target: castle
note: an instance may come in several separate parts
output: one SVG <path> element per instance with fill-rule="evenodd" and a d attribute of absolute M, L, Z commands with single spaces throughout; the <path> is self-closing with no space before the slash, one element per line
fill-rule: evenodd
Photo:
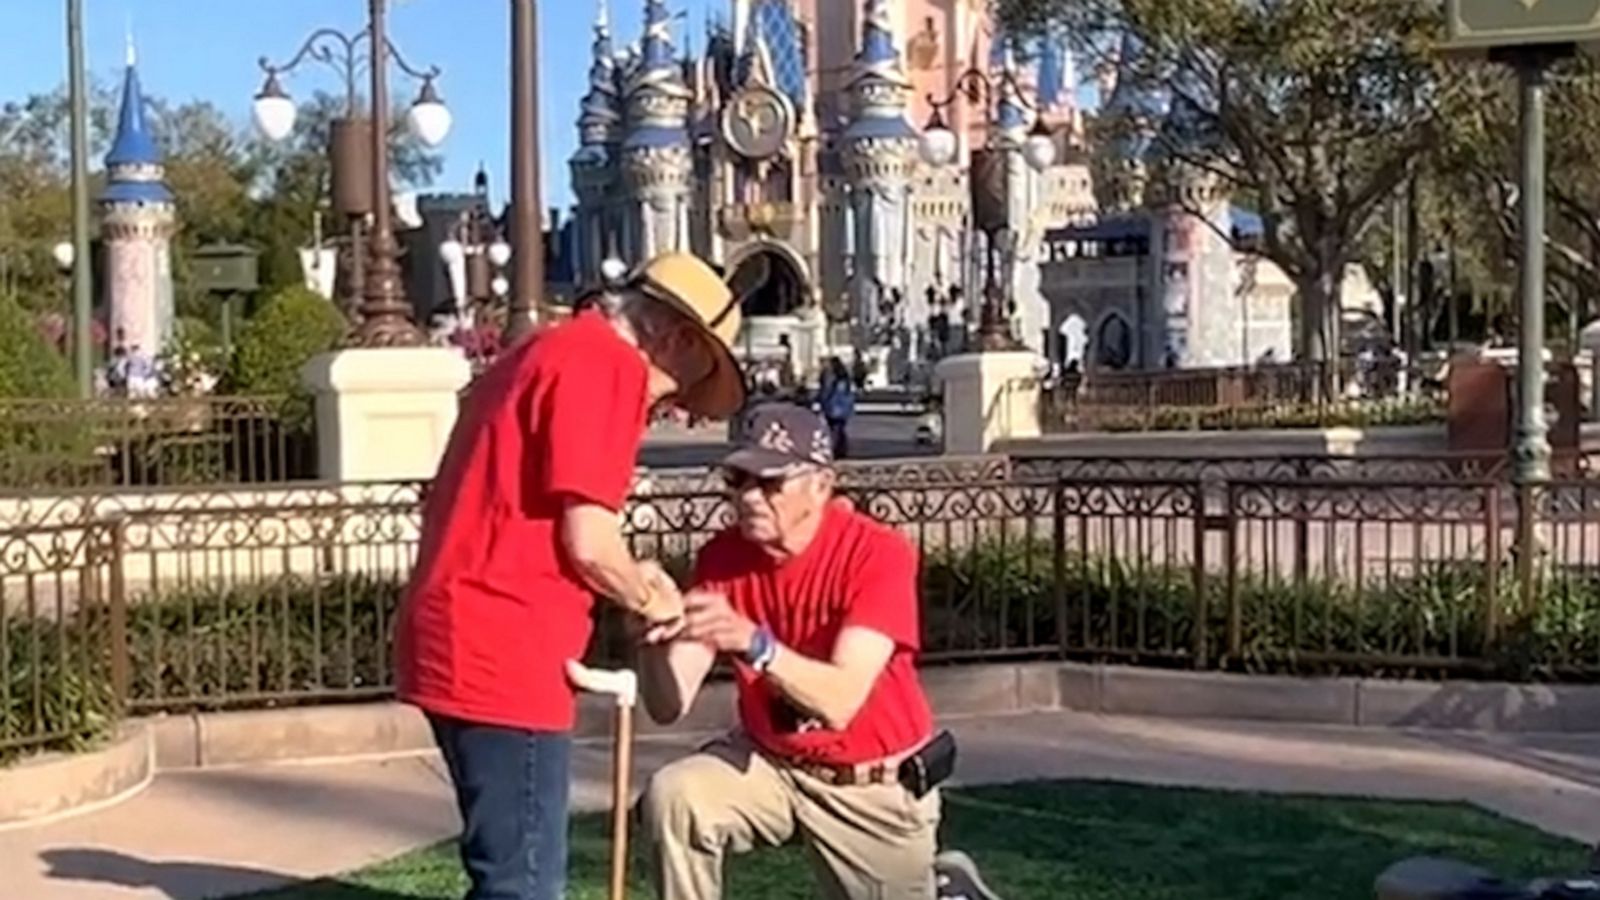
<path fill-rule="evenodd" d="M 745 354 L 760 358 L 787 343 L 805 371 L 830 354 L 865 348 L 885 378 L 924 357 L 935 315 L 976 323 L 984 253 L 965 225 L 969 207 L 966 158 L 994 134 L 1044 118 L 1062 148 L 1056 165 L 1040 173 L 1022 166 L 1017 143 L 1007 200 L 1015 225 L 1007 277 L 1016 298 L 1013 330 L 1027 345 L 1044 350 L 1051 325 L 1039 287 L 1038 253 L 1048 227 L 1093 219 L 1097 208 L 1086 158 L 1080 151 L 1082 129 L 1066 47 L 1045 45 L 1024 65 L 1014 44 L 994 34 L 984 0 L 733 0 L 726 21 L 710 26 L 703 55 L 679 55 L 672 34 L 673 15 L 663 0 L 645 0 L 645 30 L 639 45 L 617 52 L 601 0 L 587 94 L 579 116 L 580 148 L 571 161 L 577 277 L 593 281 L 608 256 L 633 264 L 668 249 L 695 252 L 721 267 L 746 296 Z M 960 140 L 955 164 L 935 168 L 921 160 L 920 139 L 938 101 L 960 94 L 943 114 Z M 986 75 L 995 89 L 968 96 L 968 71 Z M 1025 90 L 999 90 L 1006 76 Z"/>

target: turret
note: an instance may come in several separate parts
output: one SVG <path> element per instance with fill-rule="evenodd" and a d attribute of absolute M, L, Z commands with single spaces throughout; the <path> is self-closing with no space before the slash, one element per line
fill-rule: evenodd
<path fill-rule="evenodd" d="M 622 146 L 622 166 L 635 225 L 632 257 L 639 261 L 669 250 L 690 251 L 689 203 L 692 156 L 687 126 L 693 93 L 684 82 L 682 62 L 675 57 L 671 34 L 671 16 L 662 0 L 645 0 L 645 33 L 638 63 L 627 85 L 627 127 Z"/>
<path fill-rule="evenodd" d="M 137 57 L 130 38 L 116 133 L 105 162 L 108 182 L 99 200 L 109 276 L 106 290 L 111 347 L 150 361 L 158 357 L 171 338 L 174 320 L 173 286 L 170 241 L 176 224 L 173 196 L 164 182 L 165 171 L 158 146 L 150 128 L 137 69 Z"/>
<path fill-rule="evenodd" d="M 616 63 L 610 34 L 607 0 L 599 0 L 589 77 L 589 89 L 582 102 L 578 123 L 580 147 L 570 162 L 573 187 L 578 199 L 576 234 L 577 255 L 576 270 L 583 281 L 598 279 L 600 262 L 610 253 L 609 235 L 611 228 L 608 212 L 618 181 L 617 146 L 622 136 L 623 118 Z"/>
<path fill-rule="evenodd" d="M 887 0 L 865 0 L 863 36 L 849 85 L 850 121 L 844 133 L 846 172 L 851 192 L 850 210 L 853 221 L 853 273 L 851 291 L 859 340 L 865 340 L 881 323 L 889 302 L 906 297 L 909 279 L 911 186 L 917 158 L 918 132 L 906 118 L 912 85 L 906 75 L 893 32 L 891 14 Z"/>

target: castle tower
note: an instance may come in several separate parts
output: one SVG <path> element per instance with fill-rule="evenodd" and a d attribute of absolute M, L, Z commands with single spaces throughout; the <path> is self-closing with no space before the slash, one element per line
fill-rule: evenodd
<path fill-rule="evenodd" d="M 606 0 L 599 0 L 588 92 L 583 99 L 579 119 L 580 147 L 569 163 L 573 187 L 578 199 L 575 226 L 577 256 L 575 271 L 581 283 L 591 283 L 599 277 L 600 263 L 621 249 L 615 241 L 616 228 L 612 213 L 619 179 L 618 146 L 622 136 L 623 117 L 616 62 L 612 48 Z"/>
<path fill-rule="evenodd" d="M 671 17 L 662 0 L 646 0 L 645 31 L 640 57 L 627 85 L 627 129 L 622 145 L 622 168 L 628 197 L 630 230 L 629 262 L 641 262 L 662 252 L 691 250 L 690 208 L 693 161 L 687 127 L 692 94 L 683 77 L 683 66 L 674 54 L 671 35 Z"/>
<path fill-rule="evenodd" d="M 1040 110 L 1047 123 L 1065 130 L 1070 146 L 1081 146 L 1084 142 L 1084 123 L 1077 99 L 1079 77 L 1072 49 L 1061 35 L 1049 34 L 1042 41 L 1039 54 L 1038 93 Z"/>
<path fill-rule="evenodd" d="M 869 339 L 882 324 L 888 301 L 904 302 L 908 294 L 913 176 L 918 154 L 918 133 L 906 117 L 912 85 L 904 71 L 887 0 L 866 0 L 862 41 L 848 88 L 850 100 L 850 121 L 843 135 L 845 172 L 850 194 L 852 268 L 850 290 L 858 341 Z"/>
<path fill-rule="evenodd" d="M 1116 136 L 1112 142 L 1107 183 L 1108 192 L 1104 205 L 1114 212 L 1131 212 L 1142 208 L 1146 203 L 1150 177 L 1149 171 L 1156 131 L 1165 116 L 1165 100 L 1159 93 L 1141 84 L 1138 78 L 1110 70 L 1102 73 L 1102 86 L 1111 90 L 1102 115 L 1114 125 Z M 1143 50 L 1137 38 L 1130 34 L 1125 36 L 1117 54 L 1117 64 L 1133 71 L 1142 63 Z"/>
<path fill-rule="evenodd" d="M 1008 261 L 1009 269 L 1001 277 L 1010 284 L 1008 294 L 1015 305 L 1010 313 L 1013 335 L 1035 351 L 1043 349 L 1049 324 L 1049 310 L 1042 301 L 1038 255 L 1051 208 L 1045 197 L 1046 174 L 1034 170 L 1023 153 L 1034 123 L 1038 94 L 1018 67 L 1015 38 L 1003 35 L 997 39 L 996 52 L 997 69 L 991 82 L 999 87 L 991 146 L 1003 154 L 1009 234 L 1003 237 L 1010 245 L 1001 248 L 1001 259 Z M 1024 89 L 1034 95 L 1032 100 L 1023 96 Z"/>
<path fill-rule="evenodd" d="M 176 225 L 174 199 L 163 181 L 165 172 L 157 146 L 150 131 L 136 66 L 136 55 L 130 39 L 119 118 L 113 144 L 106 158 L 107 184 L 99 200 L 102 240 L 105 246 L 109 335 L 113 348 L 120 345 L 131 353 L 156 358 L 171 339 L 174 322 L 174 300 L 170 241 Z"/>

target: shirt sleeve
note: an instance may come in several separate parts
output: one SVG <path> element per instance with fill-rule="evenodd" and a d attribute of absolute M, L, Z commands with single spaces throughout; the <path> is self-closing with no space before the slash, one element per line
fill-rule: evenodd
<path fill-rule="evenodd" d="M 636 367 L 624 365 L 613 354 L 598 354 L 588 357 L 573 354 L 553 369 L 550 387 L 538 399 L 543 415 L 543 452 L 535 457 L 540 469 L 533 478 L 550 495 L 581 499 L 617 511 L 622 509 L 630 490 L 644 426 L 645 380 Z"/>
<path fill-rule="evenodd" d="M 902 647 L 915 651 L 921 647 L 917 554 L 911 544 L 898 535 L 885 534 L 873 541 L 849 579 L 848 609 L 842 627 L 862 627 L 882 634 Z"/>

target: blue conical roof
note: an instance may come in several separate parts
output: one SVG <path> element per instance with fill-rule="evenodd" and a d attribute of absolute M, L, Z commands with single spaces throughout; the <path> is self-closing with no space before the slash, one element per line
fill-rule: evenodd
<path fill-rule="evenodd" d="M 143 96 L 136 66 L 130 63 L 126 69 L 117 129 L 113 144 L 105 160 L 107 167 L 131 165 L 160 165 L 161 159 L 156 143 L 148 127 Z"/>
<path fill-rule="evenodd" d="M 909 92 L 911 84 L 905 75 L 895 37 L 889 8 L 885 0 L 865 0 L 862 38 L 855 65 L 856 71 L 851 84 L 855 99 L 852 119 L 844 134 L 847 140 L 887 139 L 914 140 L 918 133 L 906 118 L 905 94 Z"/>
<path fill-rule="evenodd" d="M 160 180 L 163 174 L 161 153 L 149 126 L 135 58 L 130 44 L 116 134 L 105 161 L 108 172 L 108 184 L 100 199 L 107 203 L 167 203 L 172 201 L 172 194 Z"/>

